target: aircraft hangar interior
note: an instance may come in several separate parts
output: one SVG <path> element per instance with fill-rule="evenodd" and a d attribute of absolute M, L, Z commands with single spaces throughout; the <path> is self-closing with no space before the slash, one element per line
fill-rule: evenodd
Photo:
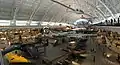
<path fill-rule="evenodd" d="M 120 12 L 120 0 L 0 0 L 0 65 L 120 65 Z"/>

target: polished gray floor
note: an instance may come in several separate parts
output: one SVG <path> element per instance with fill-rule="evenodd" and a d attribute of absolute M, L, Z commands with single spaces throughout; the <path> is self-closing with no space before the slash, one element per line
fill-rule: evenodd
<path fill-rule="evenodd" d="M 107 58 L 103 55 L 103 51 L 104 52 L 108 53 L 107 52 L 114 54 L 115 53 L 110 50 L 104 45 L 98 45 L 95 41 L 95 39 L 91 38 L 90 37 L 87 43 L 87 47 L 88 45 L 87 50 L 89 54 L 87 58 L 88 59 L 85 59 L 82 65 L 119 65 L 116 60 L 115 57 L 109 57 L 112 59 Z M 96 52 L 91 52 L 90 49 L 93 49 L 94 47 L 95 51 Z"/>
<path fill-rule="evenodd" d="M 81 65 L 119 65 L 114 56 L 115 55 L 111 56 L 113 57 L 107 58 L 103 55 L 103 52 L 108 52 L 113 54 L 115 53 L 110 50 L 104 45 L 98 45 L 96 41 L 95 42 L 95 37 L 94 39 L 90 37 L 89 38 L 87 42 L 86 41 L 87 47 L 87 51 L 88 55 L 86 59 L 85 58 Z M 55 47 L 54 47 L 50 44 L 46 49 L 46 56 L 45 57 L 49 60 L 53 60 L 58 57 L 65 54 L 65 52 L 60 50 L 60 48 L 65 48 L 66 47 L 66 43 L 62 43 L 64 44 L 59 45 Z M 37 65 L 41 65 L 39 64 L 41 59 L 36 61 Z M 95 51 L 93 52 L 91 52 L 91 48 L 92 50 L 94 48 Z"/>

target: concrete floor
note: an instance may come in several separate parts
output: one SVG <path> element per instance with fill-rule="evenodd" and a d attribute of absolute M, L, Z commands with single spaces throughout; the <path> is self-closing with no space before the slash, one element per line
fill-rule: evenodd
<path fill-rule="evenodd" d="M 120 65 L 120 64 L 118 64 L 114 58 L 115 57 L 107 58 L 103 56 L 103 52 L 110 52 L 115 53 L 113 52 L 106 47 L 104 46 L 106 45 L 98 45 L 97 42 L 94 41 L 96 40 L 90 37 L 89 38 L 87 42 L 86 41 L 87 47 L 87 51 L 88 55 L 86 59 L 83 61 L 81 65 Z M 60 56 L 60 55 L 64 55 L 65 53 L 65 52 L 60 50 L 60 48 L 65 48 L 66 46 L 65 42 L 64 44 L 59 45 L 55 47 L 54 48 L 51 44 L 48 46 L 46 52 L 47 50 L 46 54 L 46 58 L 49 60 L 52 60 Z M 37 65 L 41 65 L 39 64 L 41 60 L 41 59 L 40 59 L 36 61 Z M 97 51 L 95 52 L 91 52 L 91 48 L 92 50 L 93 48 Z M 111 59 L 113 60 L 110 60 Z"/>
<path fill-rule="evenodd" d="M 106 47 L 104 46 L 106 45 L 98 45 L 96 41 L 94 41 L 96 40 L 90 37 L 89 38 L 87 42 L 86 41 L 87 47 L 87 51 L 88 55 L 86 59 L 85 58 L 81 65 L 119 65 L 114 57 L 106 58 L 103 54 L 103 52 L 108 52 L 114 54 L 114 52 L 113 52 Z M 55 47 L 52 47 L 51 45 L 47 47 L 47 53 L 46 58 L 47 56 L 49 60 L 52 60 L 56 58 L 61 55 L 65 54 L 65 52 L 61 51 L 60 48 L 65 48 L 65 45 L 67 44 L 63 44 Z M 91 48 L 92 50 L 94 48 L 96 52 L 91 52 Z"/>
<path fill-rule="evenodd" d="M 103 56 L 103 52 L 111 52 L 111 50 L 109 50 L 107 47 L 105 47 L 105 45 L 98 45 L 96 44 L 95 39 L 92 38 L 89 38 L 89 40 L 88 40 L 87 45 L 88 47 L 87 47 L 87 50 L 89 54 L 89 56 L 87 57 L 87 59 L 84 60 L 84 62 L 82 63 L 82 65 L 119 65 L 114 58 L 111 58 L 112 60 L 111 60 Z M 91 52 L 90 49 L 94 48 L 96 50 L 96 52 Z M 94 57 L 95 57 L 95 60 Z M 115 60 L 113 61 L 113 60 Z M 95 62 L 94 61 L 95 61 Z"/>
<path fill-rule="evenodd" d="M 59 45 L 55 47 L 54 47 L 50 44 L 47 48 L 46 52 L 46 56 L 49 60 L 53 60 L 58 57 L 62 55 L 66 54 L 66 52 L 60 50 L 60 48 L 66 48 L 67 44 L 66 43 L 62 43 L 64 44 Z"/>

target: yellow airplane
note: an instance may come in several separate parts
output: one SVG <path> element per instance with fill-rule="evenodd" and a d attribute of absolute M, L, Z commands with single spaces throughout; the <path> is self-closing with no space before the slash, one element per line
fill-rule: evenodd
<path fill-rule="evenodd" d="M 8 61 L 11 63 L 27 63 L 31 62 L 27 59 L 14 53 L 12 52 L 8 53 L 4 56 L 8 59 Z"/>

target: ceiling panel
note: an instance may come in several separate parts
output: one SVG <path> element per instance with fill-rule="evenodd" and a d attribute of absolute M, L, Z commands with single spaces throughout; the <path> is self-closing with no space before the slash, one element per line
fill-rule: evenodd
<path fill-rule="evenodd" d="M 0 19 L 9 19 L 13 20 L 13 17 L 19 20 L 19 19 L 22 20 L 29 20 L 31 16 L 32 21 L 33 20 L 44 21 L 49 21 L 47 22 L 51 21 L 60 22 L 64 21 L 65 23 L 65 21 L 69 22 L 74 21 L 80 18 L 81 16 L 81 14 L 77 14 L 77 13 L 71 10 L 70 9 L 60 5 L 60 4 L 55 3 L 50 0 L 0 0 Z M 107 15 L 111 15 L 109 11 L 106 9 L 104 5 L 100 3 L 100 0 L 55 0 L 56 1 L 57 1 L 64 4 L 65 5 L 74 9 L 83 10 L 85 13 L 90 15 L 94 17 L 100 17 L 98 18 L 96 19 L 103 19 L 103 15 L 105 16 Z M 120 1 L 118 0 L 113 0 L 115 1 L 111 0 L 112 1 L 108 0 L 101 0 L 114 14 L 115 10 L 116 10 L 118 14 L 120 12 L 119 8 L 120 8 L 118 4 L 120 4 Z M 101 11 L 105 13 L 103 14 L 102 16 L 100 11 L 101 10 Z M 113 4 L 111 5 L 113 6 L 109 6 L 109 3 Z M 18 11 L 16 10 L 17 8 L 18 10 Z M 117 6 L 116 8 L 114 7 Z M 99 9 L 100 9 L 99 11 L 98 9 Z M 14 17 L 15 16 L 17 17 Z"/>

